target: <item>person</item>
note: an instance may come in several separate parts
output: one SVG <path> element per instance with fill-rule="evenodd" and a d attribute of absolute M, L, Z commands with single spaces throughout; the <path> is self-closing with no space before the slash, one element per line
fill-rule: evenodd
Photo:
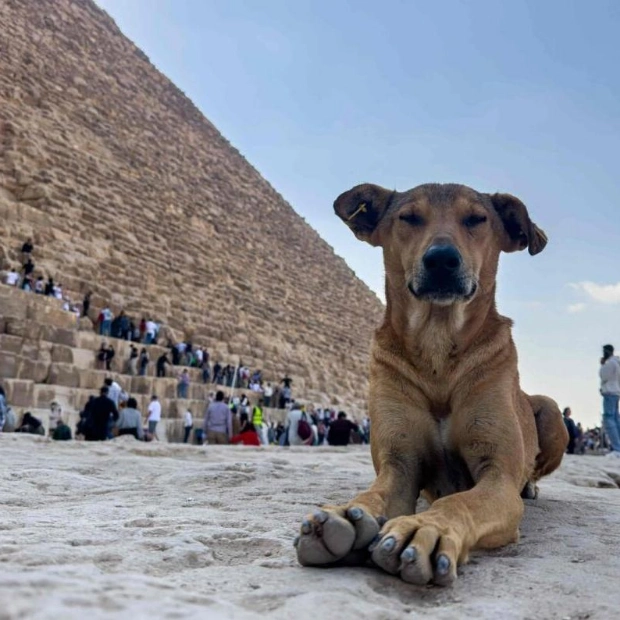
<path fill-rule="evenodd" d="M 258 434 L 253 424 L 249 422 L 248 415 L 243 412 L 240 417 L 241 426 L 239 434 L 231 437 L 230 442 L 232 444 L 239 444 L 251 446 L 260 446 L 261 444 Z"/>
<path fill-rule="evenodd" d="M 166 366 L 171 364 L 170 363 L 165 352 L 157 359 L 156 366 L 156 374 L 157 378 L 166 376 Z"/>
<path fill-rule="evenodd" d="M 104 441 L 108 438 L 110 421 L 116 422 L 120 416 L 114 403 L 109 397 L 109 388 L 105 384 L 100 391 L 100 395 L 92 401 L 89 407 L 89 416 L 84 429 L 84 436 L 87 441 Z"/>
<path fill-rule="evenodd" d="M 122 389 L 119 383 L 109 377 L 104 380 L 104 384 L 108 389 L 108 397 L 114 403 L 117 410 L 119 406 Z"/>
<path fill-rule="evenodd" d="M 358 425 L 347 419 L 347 415 L 344 411 L 340 411 L 335 421 L 331 423 L 328 431 L 327 440 L 330 446 L 347 446 L 350 441 L 352 431 L 358 432 Z"/>
<path fill-rule="evenodd" d="M 3 387 L 0 385 L 0 432 L 3 432 L 4 427 L 7 417 L 8 407 L 6 399 L 6 395 Z"/>
<path fill-rule="evenodd" d="M 273 388 L 270 382 L 268 382 L 265 386 L 263 391 L 264 405 L 267 408 L 271 407 L 271 400 L 273 396 L 274 392 Z"/>
<path fill-rule="evenodd" d="M 16 432 L 26 433 L 40 435 L 45 435 L 45 430 L 42 423 L 39 419 L 35 417 L 29 412 L 25 412 L 22 418 L 22 422 L 18 428 L 16 428 Z"/>
<path fill-rule="evenodd" d="M 576 441 L 578 433 L 577 432 L 577 428 L 574 421 L 571 417 L 571 409 L 567 407 L 563 412 L 563 420 L 567 430 L 569 437 L 567 447 L 567 454 L 574 454 L 575 452 Z"/>
<path fill-rule="evenodd" d="M 100 347 L 97 353 L 97 360 L 99 369 L 104 370 L 106 366 L 107 348 L 107 343 L 102 342 Z"/>
<path fill-rule="evenodd" d="M 138 350 L 133 343 L 130 348 L 130 354 L 128 362 L 128 374 L 132 376 L 136 376 L 138 374 L 137 370 L 138 366 L 138 359 L 139 355 Z"/>
<path fill-rule="evenodd" d="M 54 294 L 55 285 L 52 277 L 50 276 L 49 275 L 46 285 L 45 283 L 44 295 L 47 296 L 53 296 Z"/>
<path fill-rule="evenodd" d="M 620 360 L 614 354 L 614 347 L 610 344 L 603 346 L 603 355 L 599 372 L 601 383 L 600 393 L 603 399 L 603 426 L 611 447 L 613 456 L 620 458 L 620 419 L 618 409 L 618 405 L 620 398 Z"/>
<path fill-rule="evenodd" d="M 58 425 L 61 419 L 62 409 L 59 403 L 55 401 L 53 401 L 50 406 L 49 423 L 49 427 L 48 431 L 50 436 L 52 436 Z"/>
<path fill-rule="evenodd" d="M 82 304 L 82 316 L 88 317 L 88 315 L 91 303 L 92 291 L 88 291 L 84 297 Z"/>
<path fill-rule="evenodd" d="M 264 431 L 263 433 L 264 423 L 263 402 L 261 398 L 258 403 L 258 404 L 253 407 L 252 412 L 252 424 L 258 437 L 263 440 L 263 443 L 267 443 L 264 439 Z M 247 414 L 245 411 L 241 414 L 245 413 L 247 418 Z M 240 418 L 243 420 L 243 417 Z"/>
<path fill-rule="evenodd" d="M 157 330 L 157 326 L 155 322 L 150 317 L 145 325 L 145 344 L 154 344 Z"/>
<path fill-rule="evenodd" d="M 156 431 L 158 423 L 161 419 L 161 405 L 158 399 L 157 395 L 153 395 L 150 403 L 148 409 L 148 417 L 147 419 L 149 436 L 152 438 L 158 439 Z"/>
<path fill-rule="evenodd" d="M 310 425 L 310 421 L 305 411 L 293 401 L 290 409 L 287 415 L 287 424 L 285 442 L 288 441 L 288 444 L 292 446 L 305 445 L 310 445 L 313 439 L 312 432 Z M 307 427 L 310 432 L 309 436 L 300 436 L 300 421 L 302 420 L 308 425 Z M 304 424 L 301 428 L 306 428 Z"/>
<path fill-rule="evenodd" d="M 204 430 L 209 444 L 227 444 L 232 434 L 232 413 L 230 409 L 224 401 L 224 392 L 220 390 L 216 394 L 215 400 L 208 405 L 205 412 L 204 423 Z"/>
<path fill-rule="evenodd" d="M 112 362 L 115 356 L 115 352 L 114 347 L 110 344 L 106 350 L 105 355 L 105 368 L 107 371 L 111 371 L 111 368 Z"/>
<path fill-rule="evenodd" d="M 147 369 L 149 362 L 149 356 L 146 348 L 142 348 L 139 360 L 140 376 L 146 376 Z"/>
<path fill-rule="evenodd" d="M 130 435 L 134 436 L 136 440 L 144 440 L 144 435 L 142 425 L 142 416 L 137 407 L 137 402 L 135 398 L 130 397 L 127 402 L 127 406 L 120 411 L 119 418 L 117 424 L 119 436 L 124 435 Z"/>
<path fill-rule="evenodd" d="M 65 423 L 61 417 L 57 421 L 56 427 L 52 434 L 52 439 L 56 441 L 67 441 L 72 439 L 72 432 L 69 426 Z"/>
<path fill-rule="evenodd" d="M 185 368 L 180 374 L 178 378 L 177 389 L 177 397 L 181 399 L 188 399 L 188 391 L 190 382 L 190 378 L 189 373 Z"/>
<path fill-rule="evenodd" d="M 191 410 L 189 408 L 185 410 L 184 419 L 184 436 L 183 443 L 187 444 L 193 427 L 193 418 Z"/>
<path fill-rule="evenodd" d="M 15 269 L 12 269 L 6 274 L 5 279 L 5 283 L 10 286 L 17 286 L 17 285 L 19 281 L 19 275 L 16 271 Z"/>
<path fill-rule="evenodd" d="M 36 294 L 43 295 L 44 293 L 45 288 L 45 284 L 43 276 L 38 276 L 38 277 L 34 285 L 34 291 Z"/>
<path fill-rule="evenodd" d="M 22 264 L 26 263 L 27 261 L 31 259 L 31 256 L 34 249 L 32 238 L 28 238 L 22 246 L 21 251 L 21 256 Z"/>
<path fill-rule="evenodd" d="M 24 278 L 28 278 L 28 277 L 32 276 L 33 272 L 34 272 L 35 266 L 31 258 L 28 258 L 27 262 L 23 264 L 22 270 Z"/>
<path fill-rule="evenodd" d="M 114 317 L 113 313 L 107 305 L 101 310 L 100 317 L 100 335 L 110 337 L 111 335 L 111 331 L 112 321 Z"/>

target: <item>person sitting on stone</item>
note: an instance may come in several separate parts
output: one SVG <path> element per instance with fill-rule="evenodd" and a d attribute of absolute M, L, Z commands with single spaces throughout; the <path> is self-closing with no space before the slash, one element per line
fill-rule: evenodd
<path fill-rule="evenodd" d="M 20 425 L 16 430 L 16 432 L 19 432 L 40 435 L 45 435 L 45 430 L 42 423 L 39 419 L 35 417 L 29 412 L 25 412 Z"/>
<path fill-rule="evenodd" d="M 53 278 L 49 276 L 46 284 L 45 285 L 44 292 L 45 296 L 53 296 L 54 294 L 54 290 L 55 286 Z"/>
<path fill-rule="evenodd" d="M 239 444 L 251 446 L 259 446 L 261 445 L 259 437 L 255 427 L 249 420 L 247 413 L 242 413 L 240 416 L 240 420 L 241 426 L 239 434 L 233 436 L 230 440 L 230 444 Z"/>
<path fill-rule="evenodd" d="M 19 281 L 19 275 L 14 268 L 7 272 L 7 273 L 5 277 L 5 284 L 16 287 Z"/>
<path fill-rule="evenodd" d="M 25 277 L 24 277 L 21 285 L 21 289 L 26 292 L 32 292 L 34 285 L 32 279 L 33 278 L 29 275 Z"/>
<path fill-rule="evenodd" d="M 138 440 L 144 440 L 144 434 L 142 424 L 142 415 L 137 406 L 136 398 L 130 397 L 127 402 L 127 406 L 120 411 L 119 418 L 117 424 L 119 436 L 124 435 L 133 435 Z"/>
<path fill-rule="evenodd" d="M 61 300 L 63 299 L 63 294 L 62 285 L 59 283 L 53 287 L 53 295 L 56 299 Z"/>
<path fill-rule="evenodd" d="M 43 276 L 39 276 L 34 284 L 34 292 L 41 295 L 44 294 L 45 288 L 45 284 Z"/>
<path fill-rule="evenodd" d="M 327 439 L 330 446 L 348 446 L 351 440 L 351 434 L 353 431 L 358 432 L 358 426 L 347 419 L 347 415 L 343 410 L 338 413 L 337 419 L 330 424 Z"/>
<path fill-rule="evenodd" d="M 52 434 L 52 439 L 58 441 L 66 441 L 72 439 L 72 433 L 70 428 L 63 420 L 61 416 L 57 422 L 56 427 Z"/>

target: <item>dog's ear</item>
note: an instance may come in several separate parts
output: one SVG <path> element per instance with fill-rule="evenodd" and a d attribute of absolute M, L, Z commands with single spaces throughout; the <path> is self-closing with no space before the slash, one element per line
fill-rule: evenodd
<path fill-rule="evenodd" d="M 530 219 L 526 206 L 517 198 L 509 194 L 496 193 L 490 196 L 493 206 L 503 222 L 506 238 L 504 245 L 502 249 L 507 252 L 519 251 L 528 248 L 530 255 L 535 255 L 543 251 L 548 241 L 546 234 Z"/>
<path fill-rule="evenodd" d="M 364 184 L 355 187 L 339 196 L 334 203 L 334 209 L 336 213 L 349 227 L 358 238 L 375 246 L 380 245 L 377 235 L 374 234 L 380 221 L 387 211 L 395 193 L 376 185 Z"/>

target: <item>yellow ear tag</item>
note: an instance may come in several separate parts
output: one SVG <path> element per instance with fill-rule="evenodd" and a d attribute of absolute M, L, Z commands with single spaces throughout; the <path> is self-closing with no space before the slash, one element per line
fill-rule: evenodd
<path fill-rule="evenodd" d="M 353 219 L 358 215 L 361 213 L 363 213 L 367 212 L 367 208 L 366 203 L 361 203 L 356 211 L 347 218 L 347 221 L 351 221 Z"/>

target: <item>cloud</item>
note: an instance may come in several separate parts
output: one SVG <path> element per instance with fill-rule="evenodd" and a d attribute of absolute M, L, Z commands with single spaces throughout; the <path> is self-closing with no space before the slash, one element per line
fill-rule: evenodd
<path fill-rule="evenodd" d="M 579 313 L 585 310 L 587 306 L 585 303 L 576 303 L 567 306 L 567 311 L 572 314 Z"/>
<path fill-rule="evenodd" d="M 591 299 L 594 301 L 605 304 L 620 304 L 620 283 L 603 285 L 594 283 L 594 282 L 586 281 L 572 284 L 571 285 L 574 289 L 584 293 Z"/>

